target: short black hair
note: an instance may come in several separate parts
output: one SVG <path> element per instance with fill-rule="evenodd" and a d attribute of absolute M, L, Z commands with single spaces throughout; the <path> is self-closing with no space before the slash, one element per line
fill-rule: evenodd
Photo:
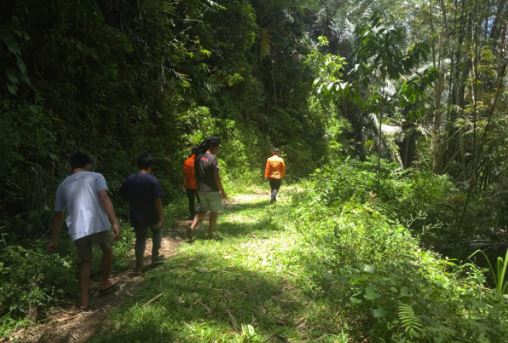
<path fill-rule="evenodd" d="M 92 164 L 92 160 L 91 159 L 87 154 L 81 152 L 77 152 L 70 156 L 69 161 L 71 169 L 83 168 L 88 164 Z"/>
<path fill-rule="evenodd" d="M 137 164 L 140 169 L 145 169 L 150 168 L 153 162 L 153 157 L 151 154 L 145 153 L 140 155 L 139 155 L 137 159 Z"/>
<path fill-rule="evenodd" d="M 220 146 L 221 142 L 220 138 L 216 136 L 209 136 L 211 137 L 207 137 L 206 139 L 208 143 L 208 147 L 211 148 L 215 147 Z"/>
<path fill-rule="evenodd" d="M 272 153 L 280 154 L 280 149 L 275 147 L 272 148 Z"/>
<path fill-rule="evenodd" d="M 197 154 L 199 151 L 199 147 L 197 146 L 193 146 L 191 149 L 191 153 L 193 154 Z"/>

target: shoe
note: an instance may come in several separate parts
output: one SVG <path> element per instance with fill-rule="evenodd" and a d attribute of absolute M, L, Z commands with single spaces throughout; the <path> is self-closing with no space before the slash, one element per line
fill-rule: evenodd
<path fill-rule="evenodd" d="M 152 257 L 151 263 L 153 264 L 151 265 L 157 265 L 162 264 L 165 259 L 165 256 L 163 255 L 159 255 L 155 257 Z"/>
<path fill-rule="evenodd" d="M 135 267 L 134 272 L 134 274 L 138 276 L 143 275 L 143 267 Z"/>

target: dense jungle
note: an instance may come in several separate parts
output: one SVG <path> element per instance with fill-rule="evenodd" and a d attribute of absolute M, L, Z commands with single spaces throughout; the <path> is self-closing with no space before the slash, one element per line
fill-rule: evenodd
<path fill-rule="evenodd" d="M 508 335 L 508 4 L 506 0 L 93 0 L 0 0 L 0 341 L 19 342 L 506 342 Z M 112 292 L 92 291 L 91 308 L 81 312 L 74 304 L 79 291 L 74 243 L 65 231 L 54 254 L 47 251 L 57 186 L 69 173 L 69 156 L 79 150 L 91 156 L 93 171 L 103 174 L 123 233 L 113 247 L 113 273 L 119 280 Z M 154 156 L 153 173 L 164 188 L 163 250 L 167 256 L 162 265 L 133 276 L 134 234 L 129 222 L 128 205 L 118 192 L 126 176 L 137 171 L 136 157 L 144 152 Z M 189 223 L 181 166 L 193 147 L 211 135 L 221 139 L 218 161 L 223 184 L 229 196 L 218 219 L 216 239 L 207 240 L 202 228 L 190 244 L 184 239 Z M 269 186 L 263 179 L 264 164 L 275 146 L 286 163 L 286 172 L 277 203 L 269 203 Z M 99 279 L 99 250 L 93 253 L 92 283 Z"/>

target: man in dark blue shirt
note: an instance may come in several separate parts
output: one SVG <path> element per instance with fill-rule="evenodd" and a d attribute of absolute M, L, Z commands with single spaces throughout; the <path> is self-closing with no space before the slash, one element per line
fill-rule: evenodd
<path fill-rule="evenodd" d="M 151 228 L 152 234 L 152 264 L 156 264 L 162 262 L 162 256 L 159 256 L 159 250 L 161 242 L 161 231 L 164 221 L 162 206 L 162 197 L 164 192 L 157 178 L 151 174 L 153 159 L 151 155 L 147 154 L 143 154 L 138 157 L 137 162 L 139 168 L 139 172 L 131 175 L 125 179 L 120 189 L 120 195 L 129 202 L 130 216 L 131 224 L 135 230 L 136 240 L 135 244 L 136 272 L 142 272 L 147 231 Z"/>

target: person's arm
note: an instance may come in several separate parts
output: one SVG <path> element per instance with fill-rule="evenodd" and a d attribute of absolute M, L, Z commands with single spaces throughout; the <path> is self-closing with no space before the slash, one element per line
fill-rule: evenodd
<path fill-rule="evenodd" d="M 112 225 L 113 236 L 116 241 L 120 238 L 120 228 L 118 220 L 116 216 L 112 202 L 110 198 L 106 189 L 102 190 L 98 192 L 100 203 L 102 207 L 106 213 L 110 222 Z"/>
<path fill-rule="evenodd" d="M 265 180 L 268 179 L 270 170 L 270 164 L 268 159 L 265 166 L 265 170 L 264 175 Z"/>
<path fill-rule="evenodd" d="M 157 197 L 155 198 L 154 199 L 154 203 L 156 211 L 158 218 L 158 223 L 155 225 L 161 229 L 164 224 L 164 220 L 163 211 L 162 201 L 161 197 Z"/>
<path fill-rule="evenodd" d="M 48 252 L 52 252 L 57 249 L 60 233 L 64 218 L 64 212 L 62 211 L 55 211 L 53 215 L 51 229 L 51 236 L 47 246 Z"/>
<path fill-rule="evenodd" d="M 223 199 L 227 199 L 227 195 L 224 190 L 222 185 L 220 177 L 218 172 L 215 172 L 214 175 L 215 182 L 220 192 Z"/>

